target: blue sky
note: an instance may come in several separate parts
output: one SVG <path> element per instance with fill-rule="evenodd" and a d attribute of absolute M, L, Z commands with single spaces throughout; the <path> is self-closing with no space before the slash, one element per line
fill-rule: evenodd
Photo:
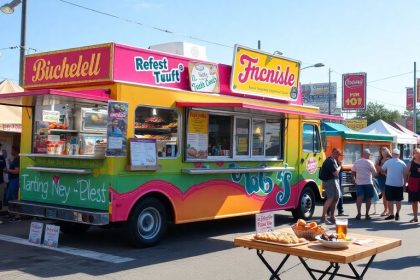
<path fill-rule="evenodd" d="M 328 82 L 328 68 L 332 68 L 331 81 L 338 83 L 338 103 L 341 104 L 341 73 L 367 72 L 368 82 L 368 101 L 383 104 L 389 109 L 403 112 L 405 108 L 405 88 L 413 85 L 413 61 L 420 61 L 420 42 L 418 16 L 420 1 L 410 0 L 397 1 L 383 0 L 300 1 L 296 0 L 261 1 L 229 1 L 123 0 L 119 1 L 103 0 L 82 1 L 78 0 L 28 0 L 28 7 L 26 40 L 29 53 L 55 50 L 107 42 L 116 42 L 146 48 L 150 45 L 163 43 L 183 41 L 206 46 L 208 60 L 228 64 L 232 63 L 234 43 L 257 49 L 257 41 L 261 41 L 262 50 L 271 53 L 277 50 L 283 52 L 285 56 L 302 61 L 302 67 L 319 62 L 325 63 L 326 67 L 304 69 L 301 74 L 301 83 L 313 83 Z M 18 82 L 19 49 L 8 49 L 20 45 L 21 4 L 12 15 L 0 14 L 0 79 L 6 78 Z M 69 2 L 116 16 L 111 17 L 65 3 Z M 213 42 L 214 44 L 192 39 L 191 37 Z M 0 6 L 11 1 L 0 0 Z M 158 31 L 157 27 L 174 33 Z"/>

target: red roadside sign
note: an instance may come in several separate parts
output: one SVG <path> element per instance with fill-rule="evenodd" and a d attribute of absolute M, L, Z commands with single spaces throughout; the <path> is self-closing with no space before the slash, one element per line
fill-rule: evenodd
<path fill-rule="evenodd" d="M 410 111 L 413 110 L 414 104 L 414 93 L 413 88 L 407 88 L 406 91 L 406 110 Z"/>
<path fill-rule="evenodd" d="M 343 74 L 342 79 L 342 110 L 366 110 L 366 89 L 367 73 L 349 73 L 347 74 Z"/>

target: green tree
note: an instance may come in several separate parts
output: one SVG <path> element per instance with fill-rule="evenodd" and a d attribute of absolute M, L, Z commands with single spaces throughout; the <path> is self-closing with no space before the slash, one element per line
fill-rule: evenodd
<path fill-rule="evenodd" d="M 380 119 L 388 123 L 392 122 L 397 121 L 401 118 L 401 115 L 399 111 L 395 110 L 393 111 L 386 109 L 384 105 L 376 103 L 377 102 L 369 102 L 365 111 L 361 111 L 357 112 L 356 117 L 357 118 L 362 118 L 367 119 L 367 125 L 369 125 L 375 122 Z"/>

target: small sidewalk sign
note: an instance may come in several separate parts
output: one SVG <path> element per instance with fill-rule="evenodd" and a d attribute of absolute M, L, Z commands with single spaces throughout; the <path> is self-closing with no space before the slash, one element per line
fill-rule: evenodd
<path fill-rule="evenodd" d="M 28 239 L 29 242 L 32 243 L 40 245 L 42 237 L 43 229 L 44 224 L 39 222 L 31 222 L 30 231 Z"/>
<path fill-rule="evenodd" d="M 57 248 L 58 244 L 58 240 L 60 231 L 60 226 L 53 225 L 49 224 L 47 224 L 45 230 L 45 234 L 44 238 L 43 245 L 50 247 Z"/>
<path fill-rule="evenodd" d="M 268 212 L 270 213 L 266 213 L 256 214 L 256 233 L 260 233 L 264 232 L 273 231 L 274 227 L 274 213 L 272 212 Z"/>

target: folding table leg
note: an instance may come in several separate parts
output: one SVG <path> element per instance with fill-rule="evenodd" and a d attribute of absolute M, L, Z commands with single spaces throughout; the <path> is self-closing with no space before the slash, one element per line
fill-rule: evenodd
<path fill-rule="evenodd" d="M 257 254 L 258 256 L 267 268 L 271 273 L 272 274 L 270 278 L 270 280 L 277 279 L 277 280 L 281 280 L 281 279 L 278 274 L 280 270 L 286 262 L 290 255 L 288 254 L 284 257 L 282 261 L 279 265 L 275 271 L 271 266 L 266 260 L 263 255 L 264 250 L 257 250 Z"/>
<path fill-rule="evenodd" d="M 363 279 L 363 278 L 365 274 L 369 268 L 373 261 L 376 256 L 377 255 L 372 255 L 372 256 L 369 260 L 365 267 L 360 275 L 358 273 L 352 264 L 353 263 L 350 263 L 348 264 L 351 269 L 356 277 L 355 279 Z"/>

